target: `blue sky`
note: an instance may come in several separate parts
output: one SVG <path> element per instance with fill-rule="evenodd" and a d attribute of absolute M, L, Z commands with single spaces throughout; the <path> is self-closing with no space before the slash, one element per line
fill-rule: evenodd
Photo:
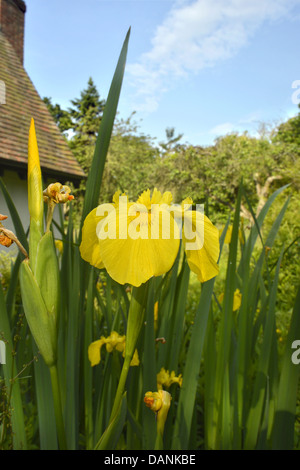
<path fill-rule="evenodd" d="M 50 97 L 64 108 L 70 107 L 70 100 L 79 97 L 91 75 L 102 98 L 106 98 L 123 41 L 130 26 L 131 32 L 125 76 L 118 110 L 120 117 L 126 118 L 134 111 L 141 131 L 160 141 L 164 139 L 166 127 L 174 127 L 176 132 L 184 134 L 182 141 L 197 145 L 210 145 L 217 136 L 234 131 L 256 133 L 260 122 L 274 125 L 298 113 L 293 84 L 300 88 L 300 0 L 84 0 L 53 0 L 49 2 L 38 0 L 27 0 L 25 31 L 25 67 L 40 95 Z"/>

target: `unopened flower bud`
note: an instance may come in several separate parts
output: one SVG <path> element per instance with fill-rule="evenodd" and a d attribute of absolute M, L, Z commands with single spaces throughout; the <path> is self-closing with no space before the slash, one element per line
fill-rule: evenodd
<path fill-rule="evenodd" d="M 157 425 L 157 432 L 163 437 L 163 433 L 165 424 L 170 406 L 172 398 L 169 392 L 162 390 L 157 391 L 159 392 L 148 392 L 145 394 L 144 401 L 147 407 L 156 413 Z"/>
<path fill-rule="evenodd" d="M 32 119 L 30 125 L 28 147 L 28 204 L 30 216 L 31 220 L 34 220 L 40 232 L 40 235 L 42 235 L 43 220 L 43 209 L 42 186 L 42 178 L 40 164 L 38 147 L 35 129 L 34 120 Z"/>

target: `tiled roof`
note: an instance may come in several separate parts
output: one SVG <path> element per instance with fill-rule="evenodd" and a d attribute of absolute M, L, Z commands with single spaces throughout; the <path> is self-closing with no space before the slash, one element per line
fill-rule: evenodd
<path fill-rule="evenodd" d="M 0 168 L 21 168 L 27 167 L 28 153 L 28 135 L 31 117 L 34 117 L 38 143 L 41 167 L 43 174 L 72 180 L 81 179 L 85 177 L 84 173 L 68 146 L 48 110 L 23 67 L 13 48 L 4 35 L 0 32 L 0 79 L 5 85 L 5 104 L 0 104 Z"/>

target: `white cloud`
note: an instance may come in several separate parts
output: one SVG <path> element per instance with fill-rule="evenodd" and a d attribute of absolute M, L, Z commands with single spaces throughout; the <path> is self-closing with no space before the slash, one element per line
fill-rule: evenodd
<path fill-rule="evenodd" d="M 248 131 L 253 135 L 253 133 L 256 134 L 258 129 L 260 125 L 264 122 L 263 117 L 261 110 L 258 110 L 243 116 L 234 123 L 230 122 L 226 122 L 218 124 L 209 130 L 208 133 L 216 137 L 236 132 L 241 133 Z"/>
<path fill-rule="evenodd" d="M 238 132 L 237 126 L 230 122 L 226 122 L 215 126 L 215 127 L 209 130 L 209 134 L 210 134 L 216 137 L 225 135 L 233 132 L 236 131 Z"/>
<path fill-rule="evenodd" d="M 175 81 L 192 73 L 198 73 L 201 69 L 212 66 L 233 56 L 248 43 L 255 31 L 266 21 L 274 21 L 290 14 L 295 5 L 299 4 L 300 0 L 202 0 L 184 1 L 180 0 L 174 3 L 164 21 L 158 26 L 152 39 L 152 46 L 150 50 L 142 55 L 139 61 L 133 64 L 128 64 L 128 69 L 138 102 L 135 106 L 135 110 L 154 111 L 158 106 L 161 95 L 173 85 Z"/>

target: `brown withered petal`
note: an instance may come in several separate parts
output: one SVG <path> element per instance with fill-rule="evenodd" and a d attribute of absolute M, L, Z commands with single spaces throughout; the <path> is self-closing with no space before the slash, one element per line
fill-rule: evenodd
<path fill-rule="evenodd" d="M 6 247 L 10 247 L 13 242 L 13 240 L 5 235 L 1 233 L 0 236 L 0 244 Z M 1 220 L 3 220 L 2 218 Z"/>

